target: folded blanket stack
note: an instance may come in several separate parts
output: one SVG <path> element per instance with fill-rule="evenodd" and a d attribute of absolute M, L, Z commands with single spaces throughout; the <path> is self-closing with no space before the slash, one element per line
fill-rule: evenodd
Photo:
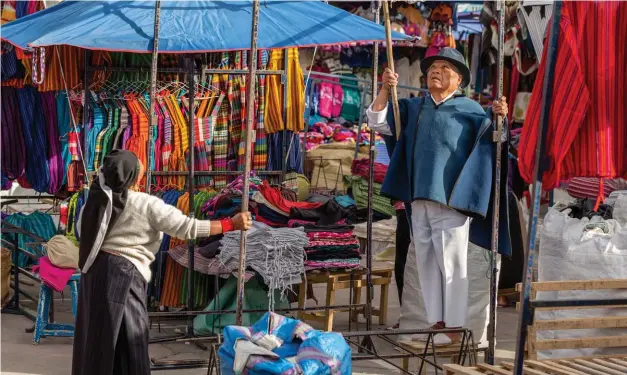
<path fill-rule="evenodd" d="M 354 227 L 347 225 L 309 225 L 304 225 L 304 230 L 310 243 L 305 249 L 306 260 L 305 261 L 305 266 L 307 270 L 316 269 L 334 269 L 357 268 L 360 264 L 360 259 L 359 242 L 353 233 Z"/>

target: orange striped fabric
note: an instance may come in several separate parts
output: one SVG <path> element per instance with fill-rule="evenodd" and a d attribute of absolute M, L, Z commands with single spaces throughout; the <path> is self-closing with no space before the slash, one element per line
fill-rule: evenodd
<path fill-rule="evenodd" d="M 287 99 L 287 116 L 285 125 L 282 118 L 283 98 L 283 91 L 284 87 L 281 84 L 281 76 L 274 75 L 266 77 L 266 103 L 264 123 L 266 129 L 266 133 L 273 133 L 287 129 L 296 132 L 304 130 L 304 121 L 303 114 L 305 110 L 305 90 L 303 73 L 299 61 L 298 49 L 292 48 L 288 49 L 287 88 L 288 92 Z M 279 70 L 283 69 L 283 50 L 272 50 L 268 70 Z"/>
<path fill-rule="evenodd" d="M 63 75 L 64 75 L 68 90 L 80 86 L 82 81 L 81 73 L 84 67 L 84 54 L 82 50 L 76 47 L 68 46 L 62 46 L 46 47 L 46 65 L 44 79 L 42 83 L 37 87 L 40 92 L 66 90 L 66 85 L 64 84 Z"/>

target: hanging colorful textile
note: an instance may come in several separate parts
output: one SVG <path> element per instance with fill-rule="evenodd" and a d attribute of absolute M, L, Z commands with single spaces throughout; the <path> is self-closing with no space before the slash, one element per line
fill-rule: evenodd
<path fill-rule="evenodd" d="M 69 132 L 72 127 L 69 107 L 70 103 L 66 91 L 58 91 L 56 98 L 56 104 L 57 122 L 58 132 L 60 136 L 59 139 L 63 164 L 63 175 L 62 184 L 65 184 L 67 180 L 67 169 L 68 169 L 72 159 L 69 149 Z"/>
<path fill-rule="evenodd" d="M 14 180 L 23 175 L 26 163 L 26 158 L 22 124 L 16 89 L 8 87 L 4 87 L 1 91 L 1 105 L 2 109 L 1 118 L 2 123 L 1 130 L 2 139 L 1 158 L 2 165 L 1 166 L 2 173 L 10 180 Z"/>
<path fill-rule="evenodd" d="M 213 142 L 213 171 L 227 171 L 227 161 L 229 137 L 229 110 L 230 106 L 228 101 L 224 100 L 219 108 L 216 105 L 217 113 L 215 116 L 216 120 L 215 124 Z M 212 85 L 218 87 L 222 90 L 228 91 L 228 76 L 224 75 L 214 75 L 212 78 Z M 214 180 L 216 188 L 220 188 L 226 186 L 226 178 L 222 176 L 217 176 Z"/>
<path fill-rule="evenodd" d="M 287 82 L 284 87 L 281 83 L 281 76 L 273 75 L 266 78 L 266 103 L 265 122 L 266 132 L 270 134 L 285 129 L 297 132 L 304 129 L 303 113 L 305 112 L 305 94 L 304 79 L 301 67 L 299 61 L 298 48 L 287 49 L 288 56 L 287 73 Z M 270 59 L 269 70 L 283 70 L 283 65 L 284 55 L 283 50 L 273 50 Z M 286 107 L 287 113 L 286 123 L 283 122 L 282 114 L 283 102 L 283 92 L 284 88 L 288 90 Z"/>
<path fill-rule="evenodd" d="M 50 181 L 50 175 L 47 160 L 48 145 L 47 144 L 46 125 L 42 109 L 39 93 L 32 86 L 28 86 L 21 89 L 17 89 L 18 100 L 21 116 L 25 146 L 28 151 L 26 154 L 26 176 L 29 183 L 37 192 L 47 192 Z"/>
<path fill-rule="evenodd" d="M 255 138 L 255 143 L 253 161 L 253 170 L 262 170 L 267 168 L 268 152 L 267 138 L 264 124 L 266 103 L 265 102 L 265 95 L 266 75 L 258 75 L 257 78 L 256 115 Z M 268 59 L 268 51 L 259 51 L 259 69 L 265 69 Z"/>
<path fill-rule="evenodd" d="M 548 189 L 556 188 L 560 181 L 576 177 L 597 177 L 606 178 L 625 177 L 627 170 L 627 84 L 627 51 L 624 47 L 627 39 L 627 3 L 611 1 L 579 2 L 565 1 L 563 5 L 557 49 L 553 93 L 546 142 L 548 168 L 543 177 L 544 186 Z M 520 173 L 528 183 L 533 180 L 535 146 L 538 138 L 538 125 L 541 115 L 542 97 L 548 38 L 546 38 L 543 56 L 531 97 L 519 148 Z M 599 37 L 599 30 L 603 30 L 603 38 Z"/>
<path fill-rule="evenodd" d="M 47 158 L 50 177 L 50 181 L 48 193 L 53 194 L 59 191 L 63 185 L 64 169 L 65 166 L 62 155 L 57 122 L 56 104 L 55 97 L 55 92 L 50 91 L 40 93 L 43 115 L 45 120 L 48 148 Z"/>
<path fill-rule="evenodd" d="M 37 86 L 38 90 L 41 92 L 71 89 L 80 85 L 82 81 L 82 71 L 84 67 L 84 53 L 81 49 L 71 46 L 64 45 L 45 48 L 45 75 L 42 83 Z"/>

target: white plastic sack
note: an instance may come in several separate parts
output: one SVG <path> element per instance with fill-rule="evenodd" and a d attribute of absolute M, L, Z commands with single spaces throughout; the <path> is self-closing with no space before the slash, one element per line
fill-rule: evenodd
<path fill-rule="evenodd" d="M 487 251 L 473 244 L 469 244 L 468 253 L 468 265 L 469 291 L 467 328 L 472 329 L 475 343 L 480 346 L 487 346 L 487 327 L 489 323 L 490 281 L 488 277 L 490 273 L 489 259 L 486 255 Z M 431 326 L 427 320 L 423 297 L 420 287 L 418 275 L 415 248 L 412 242 L 409 249 L 405 270 L 403 294 L 403 303 L 401 310 L 400 329 L 425 329 Z M 411 335 L 401 335 L 398 340 L 405 341 L 411 341 Z M 498 262 L 500 269 L 500 256 Z"/>
<path fill-rule="evenodd" d="M 571 218 L 565 213 L 551 208 L 545 217 L 541 235 L 539 261 L 539 281 L 614 279 L 627 279 L 627 229 L 617 220 L 603 220 L 597 216 L 590 220 L 586 218 L 580 220 Z M 540 320 L 592 317 L 599 317 L 605 315 L 627 315 L 627 309 L 611 309 L 559 310 L 552 312 L 538 312 L 535 317 Z M 538 293 L 537 298 L 549 300 L 562 299 L 627 298 L 627 292 L 601 290 L 599 291 L 579 291 L 545 292 Z M 627 329 L 612 329 L 545 331 L 537 331 L 537 340 L 585 337 L 623 335 L 627 334 Z M 608 349 L 590 348 L 592 349 L 543 351 L 538 353 L 539 359 L 573 357 L 624 353 L 626 348 Z M 590 224 L 601 224 L 609 233 L 605 233 L 602 229 L 589 230 L 585 227 Z M 615 207 L 614 217 L 627 213 L 620 207 Z"/>
<path fill-rule="evenodd" d="M 393 261 L 395 252 L 396 240 L 396 217 L 390 218 L 392 219 L 374 222 L 372 228 L 372 252 L 374 259 L 382 261 Z M 359 238 L 362 248 L 362 252 L 366 248 L 367 230 L 367 223 L 355 224 L 354 234 Z M 392 249 L 391 254 L 388 250 Z"/>

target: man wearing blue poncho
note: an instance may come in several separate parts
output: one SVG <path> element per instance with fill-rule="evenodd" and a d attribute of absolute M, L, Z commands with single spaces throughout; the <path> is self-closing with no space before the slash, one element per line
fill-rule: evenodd
<path fill-rule="evenodd" d="M 467 253 L 469 241 L 490 249 L 492 191 L 495 157 L 494 129 L 491 119 L 494 114 L 506 117 L 507 105 L 504 97 L 494 103 L 493 108 L 486 111 L 476 102 L 460 94 L 459 90 L 466 87 L 470 81 L 470 72 L 460 52 L 451 48 L 444 48 L 436 55 L 425 58 L 421 63 L 422 73 L 426 76 L 429 96 L 399 100 L 401 134 L 398 140 L 394 137 L 396 124 L 388 103 L 389 91 L 397 82 L 398 77 L 388 69 L 383 74 L 383 88 L 367 112 L 369 126 L 384 136 L 391 158 L 390 166 L 382 187 L 382 194 L 405 203 L 411 224 L 412 240 L 416 253 L 419 278 L 428 320 L 436 328 L 450 328 L 463 327 L 467 324 L 468 303 Z M 502 213 L 499 234 L 499 252 L 508 256 L 510 250 L 506 214 Z M 460 338 L 452 334 L 437 334 L 434 339 L 437 345 L 448 345 Z M 501 205 L 507 207 L 507 202 L 503 199 Z"/>

